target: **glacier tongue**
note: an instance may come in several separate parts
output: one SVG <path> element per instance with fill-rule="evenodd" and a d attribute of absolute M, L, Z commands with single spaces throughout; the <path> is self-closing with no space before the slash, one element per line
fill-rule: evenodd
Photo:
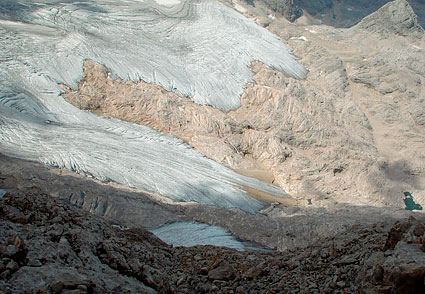
<path fill-rule="evenodd" d="M 160 8 L 151 1 L 35 1 L 1 1 L 0 7 L 0 152 L 12 156 L 41 162 L 160 194 L 177 201 L 194 201 L 225 207 L 237 207 L 254 213 L 263 204 L 247 196 L 240 185 L 244 185 L 276 195 L 285 195 L 279 188 L 239 175 L 192 150 L 180 140 L 154 131 L 148 128 L 112 119 L 102 118 L 77 109 L 64 101 L 59 95 L 61 90 L 56 83 L 64 83 L 76 89 L 83 75 L 82 66 L 83 60 L 90 59 L 106 65 L 115 74 L 123 79 L 142 80 L 159 84 L 167 89 L 192 98 L 196 102 L 227 110 L 240 106 L 239 96 L 252 76 L 248 66 L 254 60 L 259 60 L 298 78 L 305 76 L 305 70 L 290 53 L 290 49 L 277 37 L 221 3 L 212 0 L 184 2 L 175 9 L 171 7 Z M 19 4 L 19 9 L 10 9 L 10 3 Z"/>

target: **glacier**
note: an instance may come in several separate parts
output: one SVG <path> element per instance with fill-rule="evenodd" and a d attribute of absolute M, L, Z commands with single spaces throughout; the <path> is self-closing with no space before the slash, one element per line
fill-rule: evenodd
<path fill-rule="evenodd" d="M 215 0 L 196 1 L 106 0 L 67 1 L 1 0 L 0 10 L 0 152 L 14 157 L 38 161 L 51 166 L 69 169 L 82 174 L 159 194 L 176 201 L 193 201 L 224 207 L 235 207 L 251 212 L 257 211 L 264 204 L 246 195 L 243 185 L 281 197 L 287 195 L 279 188 L 238 174 L 204 157 L 177 138 L 157 132 L 149 128 L 106 117 L 100 117 L 73 107 L 61 97 L 60 82 L 76 89 L 83 76 L 82 63 L 87 59 L 106 65 L 116 77 L 136 82 L 142 80 L 160 85 L 166 89 L 188 97 L 197 103 L 210 105 L 223 110 L 235 109 L 240 103 L 240 95 L 252 76 L 249 66 L 252 61 L 258 60 L 295 78 L 304 78 L 306 71 L 291 54 L 290 48 L 280 39 L 234 10 Z"/>

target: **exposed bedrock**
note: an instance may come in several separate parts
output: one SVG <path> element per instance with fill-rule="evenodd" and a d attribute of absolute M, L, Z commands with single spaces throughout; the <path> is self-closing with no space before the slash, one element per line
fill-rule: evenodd
<path fill-rule="evenodd" d="M 364 18 L 357 26 L 373 32 L 379 33 L 384 36 L 393 34 L 405 36 L 410 35 L 408 36 L 416 35 L 420 38 L 423 37 L 424 29 L 419 24 L 414 11 L 407 1 L 403 0 L 395 0 L 379 9 L 378 12 Z"/>
<path fill-rule="evenodd" d="M 316 97 L 326 102 L 314 109 L 319 109 L 342 106 L 350 109 L 337 119 L 329 119 L 325 121 L 325 127 L 334 130 L 342 123 L 344 132 L 325 138 L 324 144 L 330 147 L 334 160 L 325 159 L 326 164 L 332 163 L 342 165 L 333 170 L 334 177 L 322 177 L 327 183 L 346 176 L 349 169 L 347 181 L 348 191 L 354 188 L 363 196 L 373 201 L 402 205 L 402 190 L 413 190 L 423 204 L 424 200 L 425 176 L 424 155 L 424 140 L 423 119 L 425 115 L 423 105 L 424 85 L 425 35 L 410 7 L 406 1 L 392 1 L 350 29 L 334 29 L 326 26 L 288 27 L 276 21 L 269 25 L 269 29 L 293 41 L 292 45 L 297 56 L 304 56 L 301 60 L 310 71 L 307 81 L 301 83 L 308 91 L 321 89 L 324 95 Z M 326 157 L 320 153 L 315 159 L 311 158 L 310 168 Z M 331 59 L 336 60 L 325 65 L 321 60 Z M 338 70 L 328 71 L 333 64 Z M 352 143 L 347 138 L 355 138 L 357 143 Z M 340 182 L 336 187 L 344 188 L 344 183 Z M 345 190 L 339 190 L 336 194 L 345 194 Z M 338 147 L 337 137 L 343 143 Z M 357 202 L 363 197 L 355 197 Z M 395 10 L 398 17 L 392 16 Z M 326 147 L 321 153 L 327 153 Z M 335 75 L 336 71 L 344 74 Z M 386 27 L 377 25 L 385 23 Z M 322 174 L 316 170 L 315 174 Z M 320 187 L 321 180 L 317 183 Z"/>

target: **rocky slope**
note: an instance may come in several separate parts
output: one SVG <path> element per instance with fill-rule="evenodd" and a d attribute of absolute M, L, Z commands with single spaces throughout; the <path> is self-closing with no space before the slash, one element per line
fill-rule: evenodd
<path fill-rule="evenodd" d="M 141 82 L 136 84 L 109 78 L 108 69 L 86 61 L 84 69 L 86 76 L 75 91 L 65 87 L 65 99 L 80 108 L 153 127 L 180 137 L 206 156 L 246 174 L 257 176 L 279 185 L 296 199 L 298 204 L 307 204 L 309 198 L 314 205 L 325 206 L 340 202 L 404 206 L 402 191 L 412 191 L 419 203 L 425 203 L 425 180 L 424 151 L 423 110 L 425 43 L 425 33 L 419 25 L 411 8 L 406 1 L 393 1 L 351 29 L 335 29 L 324 26 L 302 26 L 289 24 L 280 19 L 271 20 L 267 28 L 292 44 L 295 53 L 310 72 L 306 80 L 296 80 L 255 61 L 250 68 L 255 74 L 253 83 L 247 86 L 241 98 L 241 107 L 233 111 L 225 112 L 206 106 L 202 106 L 154 85 Z"/>
<path fill-rule="evenodd" d="M 167 245 L 142 228 L 136 227 L 124 230 L 114 227 L 103 219 L 85 213 L 62 202 L 56 201 L 33 186 L 29 191 L 10 190 L 0 200 L 0 292 L 5 293 L 202 293 L 334 293 L 420 293 L 424 292 L 425 262 L 425 223 L 412 218 L 408 222 L 384 223 L 370 227 L 354 226 L 334 238 L 326 239 L 306 248 L 281 253 L 239 252 L 229 249 L 207 246 L 173 248 Z"/>

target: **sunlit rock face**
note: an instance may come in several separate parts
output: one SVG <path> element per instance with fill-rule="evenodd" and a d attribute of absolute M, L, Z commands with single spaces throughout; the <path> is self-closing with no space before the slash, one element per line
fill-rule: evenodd
<path fill-rule="evenodd" d="M 127 1 L 1 1 L 0 9 L 0 152 L 15 157 L 39 161 L 46 164 L 68 169 L 107 181 L 112 181 L 163 195 L 177 201 L 194 201 L 225 207 L 237 207 L 252 213 L 262 207 L 262 203 L 247 196 L 241 186 L 246 186 L 278 196 L 284 194 L 280 189 L 237 174 L 202 156 L 174 137 L 161 134 L 145 127 L 93 115 L 76 109 L 61 98 L 58 82 L 76 88 L 83 75 L 82 68 L 83 59 L 91 59 L 107 66 L 115 76 L 135 81 L 141 79 L 159 84 L 164 88 L 189 97 L 198 103 L 211 105 L 226 110 L 237 107 L 240 102 L 239 95 L 253 74 L 247 66 L 254 60 L 259 60 L 294 77 L 303 78 L 306 72 L 290 53 L 289 48 L 277 37 L 235 11 L 216 1 Z"/>

